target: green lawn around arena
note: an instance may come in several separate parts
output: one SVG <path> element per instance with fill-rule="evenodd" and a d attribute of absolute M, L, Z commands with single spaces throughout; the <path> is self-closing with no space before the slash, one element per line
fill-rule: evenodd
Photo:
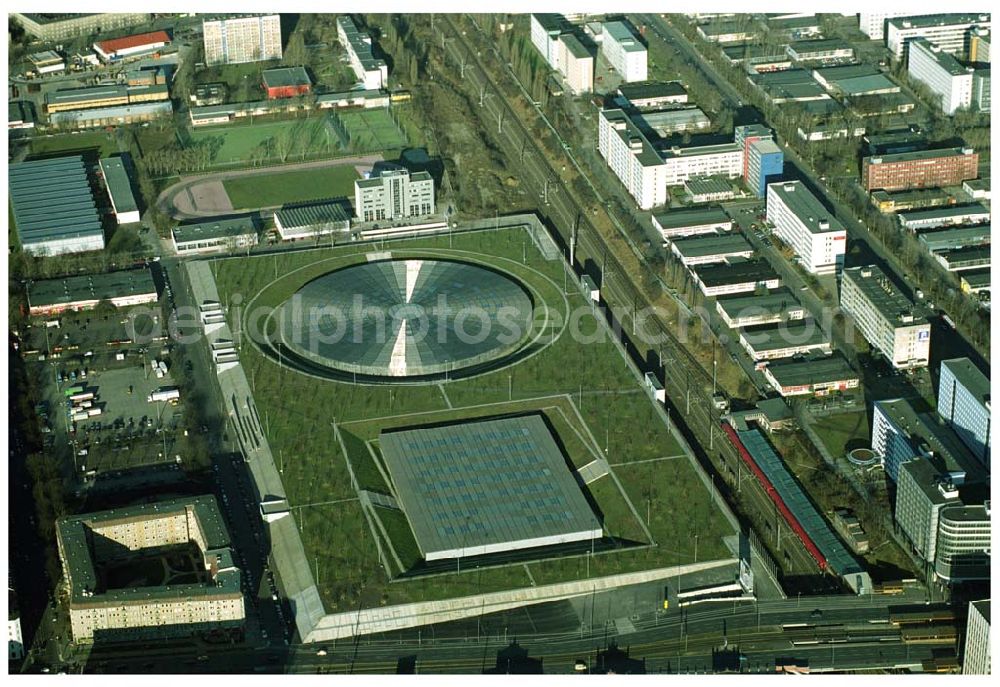
<path fill-rule="evenodd" d="M 276 206 L 307 201 L 354 196 L 354 181 L 360 177 L 358 173 L 351 164 L 315 169 L 244 176 L 226 180 L 222 183 L 235 209 L 251 209 Z"/>
<path fill-rule="evenodd" d="M 337 268 L 363 261 L 370 251 L 392 251 L 393 257 L 426 256 L 473 260 L 504 271 L 521 280 L 535 294 L 536 322 L 547 346 L 516 364 L 477 376 L 438 384 L 400 385 L 355 384 L 315 378 L 280 365 L 247 341 L 239 354 L 274 454 L 283 464 L 282 480 L 300 530 L 306 555 L 318 571 L 317 585 L 327 613 L 381 605 L 447 598 L 546 583 L 691 563 L 697 553 L 698 561 L 730 556 L 721 539 L 734 531 L 713 502 L 709 490 L 664 423 L 651 398 L 629 367 L 572 279 L 565 280 L 561 260 L 545 261 L 527 231 L 509 229 L 380 243 L 376 245 L 356 244 L 285 254 L 217 259 L 211 264 L 222 300 L 242 295 L 242 332 L 251 337 L 260 308 L 277 307 L 309 280 Z M 587 452 L 607 456 L 612 472 L 587 486 L 599 502 L 607 503 L 606 522 L 620 522 L 618 535 L 638 541 L 645 525 L 656 545 L 488 568 L 390 582 L 379 566 L 376 543 L 351 483 L 334 426 L 373 438 L 380 427 L 419 423 L 431 418 L 473 418 L 520 405 L 553 408 L 553 424 L 574 464 L 587 460 Z M 372 460 L 365 473 L 370 480 L 377 470 Z M 386 528 L 396 531 L 402 526 L 394 519 Z M 620 486 L 626 497 L 613 498 Z M 413 556 L 405 544 L 402 554 Z"/>
<path fill-rule="evenodd" d="M 62 153 L 66 155 L 81 154 L 96 149 L 99 157 L 105 157 L 118 153 L 118 148 L 114 133 L 109 133 L 102 130 L 35 137 L 31 139 L 31 157 L 51 156 L 56 153 Z"/>

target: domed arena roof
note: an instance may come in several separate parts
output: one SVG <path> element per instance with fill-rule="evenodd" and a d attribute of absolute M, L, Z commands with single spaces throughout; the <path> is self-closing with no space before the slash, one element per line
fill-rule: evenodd
<path fill-rule="evenodd" d="M 281 342 L 293 353 L 309 361 L 344 372 L 391 378 L 418 377 L 445 373 L 498 360 L 516 351 L 523 343 L 531 327 L 532 300 L 526 289 L 511 277 L 480 265 L 450 260 L 392 259 L 355 265 L 334 271 L 308 282 L 279 309 Z"/>

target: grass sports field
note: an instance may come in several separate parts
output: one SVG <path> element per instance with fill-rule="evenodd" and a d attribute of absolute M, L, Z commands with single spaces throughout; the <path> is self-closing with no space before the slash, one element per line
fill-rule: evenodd
<path fill-rule="evenodd" d="M 61 153 L 67 155 L 80 154 L 97 148 L 99 157 L 105 157 L 117 153 L 118 149 L 114 134 L 101 131 L 90 131 L 31 138 L 31 156 L 46 156 L 57 153 Z"/>
<path fill-rule="evenodd" d="M 213 163 L 219 165 L 235 165 L 260 160 L 272 162 L 276 160 L 289 161 L 300 159 L 312 159 L 351 152 L 374 152 L 403 148 L 410 144 L 406 135 L 395 123 L 389 113 L 381 109 L 329 113 L 314 116 L 284 120 L 263 119 L 256 118 L 252 124 L 249 120 L 227 125 L 204 128 L 189 127 L 186 134 L 189 145 L 210 144 L 214 150 Z"/>
<path fill-rule="evenodd" d="M 268 175 L 255 175 L 235 178 L 224 181 L 224 187 L 234 207 L 238 209 L 277 206 L 286 204 L 339 197 L 354 197 L 354 180 L 360 177 L 352 165 L 344 165 L 317 169 L 287 172 Z"/>
<path fill-rule="evenodd" d="M 564 274 L 560 260 L 545 261 L 525 231 L 507 230 L 389 243 L 376 249 L 416 255 L 466 257 L 500 268 L 521 279 L 555 313 L 573 312 L 580 337 L 543 319 L 551 344 L 513 366 L 468 379 L 439 384 L 404 386 L 357 385 L 317 379 L 278 365 L 252 345 L 242 346 L 241 358 L 274 454 L 283 466 L 282 480 L 303 540 L 306 556 L 318 569 L 317 586 L 329 614 L 365 607 L 444 598 L 567 580 L 587 579 L 587 555 L 456 572 L 391 582 L 380 568 L 375 541 L 350 480 L 337 431 L 370 437 L 379 427 L 411 422 L 414 414 L 470 417 L 527 407 L 543 409 L 559 419 L 553 423 L 574 463 L 590 452 L 606 455 L 613 471 L 587 486 L 598 502 L 609 503 L 606 524 L 630 529 L 629 538 L 648 528 L 656 545 L 598 553 L 588 564 L 591 577 L 693 562 L 697 536 L 698 561 L 730 556 L 721 539 L 734 533 L 661 419 L 647 394 L 590 310 L 590 304 L 568 281 L 570 292 L 564 295 Z M 335 268 L 361 260 L 373 246 L 351 245 L 329 249 L 271 256 L 219 259 L 212 264 L 222 299 L 241 293 L 248 312 L 257 305 L 279 305 L 307 281 Z M 391 532 L 405 531 L 405 524 L 380 511 L 383 527 Z M 402 543 L 399 556 L 413 556 Z"/>

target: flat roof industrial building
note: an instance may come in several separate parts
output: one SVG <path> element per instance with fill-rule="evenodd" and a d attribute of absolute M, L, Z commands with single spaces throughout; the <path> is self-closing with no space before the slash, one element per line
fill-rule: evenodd
<path fill-rule="evenodd" d="M 830 352 L 832 345 L 814 319 L 804 319 L 772 326 L 743 328 L 739 331 L 739 341 L 754 361 L 774 360 L 814 352 Z"/>
<path fill-rule="evenodd" d="M 806 311 L 789 289 L 782 287 L 762 295 L 748 295 L 734 296 L 717 299 L 716 310 L 730 328 L 769 324 L 790 320 L 805 318 Z"/>
<path fill-rule="evenodd" d="M 693 277 L 707 297 L 755 291 L 759 286 L 771 289 L 781 286 L 781 278 L 765 260 L 749 260 L 722 264 L 713 264 L 692 268 Z"/>
<path fill-rule="evenodd" d="M 652 222 L 655 229 L 660 232 L 665 240 L 672 237 L 712 233 L 731 230 L 733 221 L 720 206 L 709 207 L 687 210 L 660 212 L 652 215 Z"/>
<path fill-rule="evenodd" d="M 133 269 L 100 274 L 90 274 L 31 282 L 27 289 L 29 311 L 32 316 L 44 315 L 48 316 L 69 310 L 81 310 L 93 308 L 102 300 L 109 301 L 117 307 L 123 307 L 157 301 L 157 290 L 149 268 Z"/>
<path fill-rule="evenodd" d="M 840 352 L 836 351 L 830 355 L 804 360 L 776 361 L 764 368 L 764 375 L 770 385 L 783 397 L 810 394 L 823 395 L 832 391 L 845 391 L 859 386 L 860 378 Z"/>
<path fill-rule="evenodd" d="M 303 204 L 284 207 L 275 213 L 275 227 L 283 240 L 292 240 L 309 237 L 314 237 L 349 230 L 350 226 L 350 217 L 341 200 L 328 202 Z"/>
<path fill-rule="evenodd" d="M 679 239 L 671 242 L 671 250 L 681 261 L 685 265 L 703 264 L 723 261 L 733 257 L 751 257 L 755 251 L 752 246 L 743 235 L 736 233 L 711 234 Z"/>
<path fill-rule="evenodd" d="M 90 183 L 87 166 L 82 155 L 8 164 L 10 201 L 21 247 L 31 254 L 52 255 L 103 249 L 105 244 L 102 225 Z"/>
<path fill-rule="evenodd" d="M 538 415 L 493 419 L 424 428 L 382 431 L 378 442 L 398 501 L 406 515 L 420 551 L 426 561 L 512 551 L 601 538 L 604 531 L 545 421 Z"/>
<path fill-rule="evenodd" d="M 202 253 L 248 248 L 258 243 L 258 225 L 253 216 L 235 218 L 214 220 L 177 226 L 173 228 L 172 234 L 175 251 L 179 254 Z"/>
<path fill-rule="evenodd" d="M 139 210 L 133 192 L 129 175 L 121 157 L 101 158 L 100 166 L 118 224 L 125 224 L 139 222 L 140 218 Z"/>

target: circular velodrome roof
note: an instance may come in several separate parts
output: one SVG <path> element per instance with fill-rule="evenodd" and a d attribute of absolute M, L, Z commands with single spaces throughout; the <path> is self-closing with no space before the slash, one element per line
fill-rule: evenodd
<path fill-rule="evenodd" d="M 532 300 L 526 289 L 512 278 L 477 264 L 446 260 L 397 259 L 360 264 L 337 270 L 308 282 L 281 307 L 279 314 L 282 343 L 294 353 L 310 361 L 344 372 L 384 377 L 413 377 L 439 374 L 494 361 L 518 350 L 531 330 Z"/>

